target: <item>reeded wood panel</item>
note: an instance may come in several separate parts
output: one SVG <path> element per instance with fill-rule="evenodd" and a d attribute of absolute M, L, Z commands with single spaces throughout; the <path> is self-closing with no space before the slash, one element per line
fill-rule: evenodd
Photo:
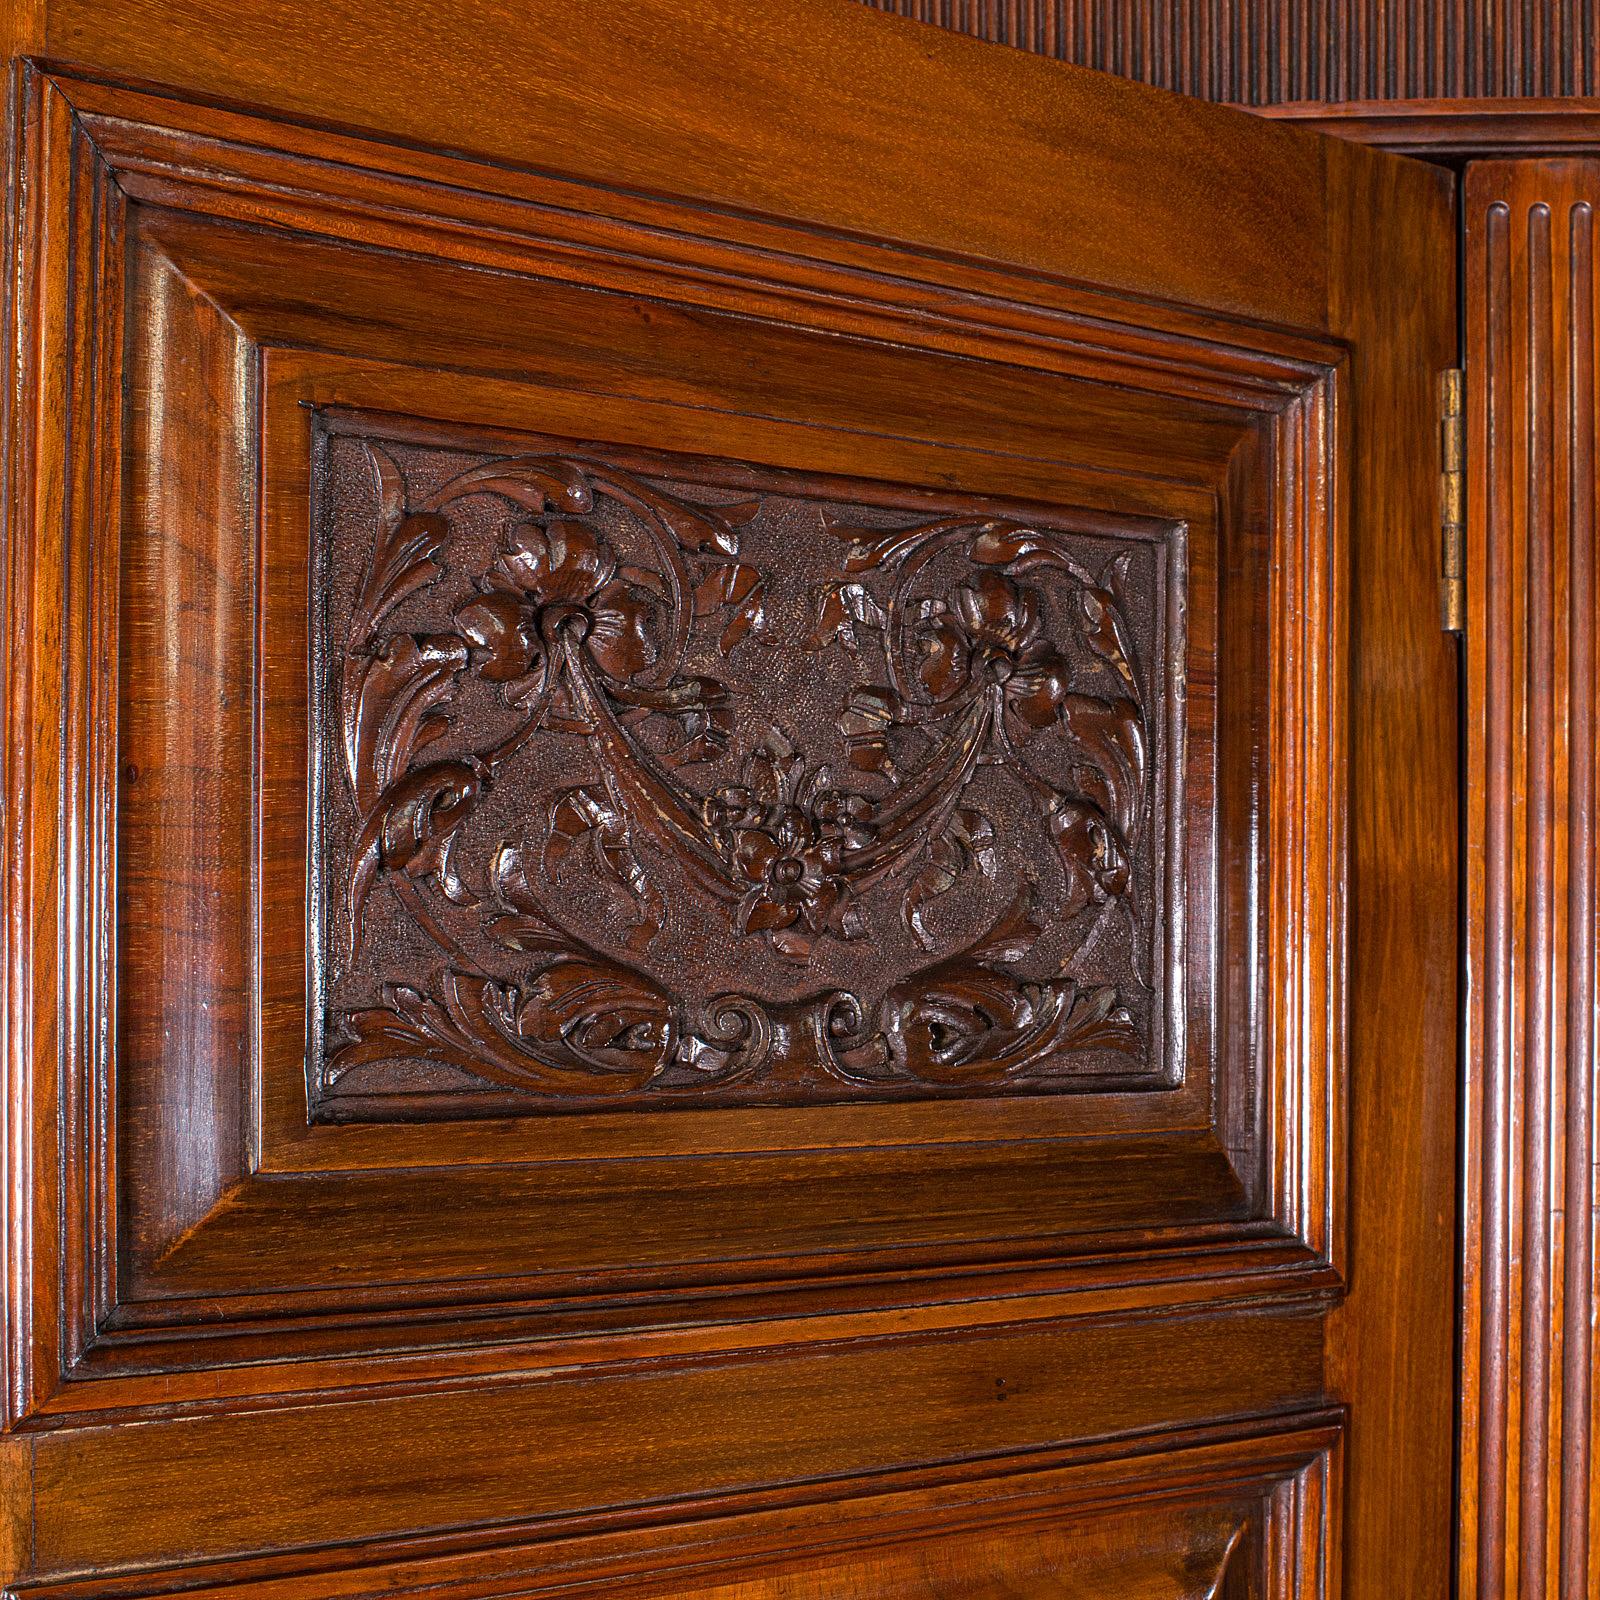
<path fill-rule="evenodd" d="M 942 0 L 865 0 L 878 9 L 1203 98 L 1257 105 L 1295 102 L 1574 96 L 1600 94 L 1600 36 L 1592 0 L 1535 5 L 1501 0 L 1293 0 L 1285 4 L 1263 0 L 1176 0 Z"/>
<path fill-rule="evenodd" d="M 1593 1328 L 1597 1307 L 1594 1182 L 1597 1049 L 1594 1012 L 1600 851 L 1596 838 L 1597 611 L 1597 298 L 1595 239 L 1600 163 L 1475 164 L 1468 172 L 1469 601 L 1469 1006 L 1466 1216 L 1462 1568 L 1464 1593 L 1485 1599 L 1512 1594 L 1578 1600 L 1600 1584 L 1600 1556 L 1591 1533 L 1597 1499 Z"/>

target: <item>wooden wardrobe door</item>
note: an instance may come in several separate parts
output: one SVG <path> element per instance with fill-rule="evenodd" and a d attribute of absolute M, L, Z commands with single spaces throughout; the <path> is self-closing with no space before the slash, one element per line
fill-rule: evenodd
<path fill-rule="evenodd" d="M 1456 904 L 1454 657 L 1437 619 L 1435 385 L 1453 350 L 1453 216 L 1442 173 L 884 18 L 844 0 L 317 0 L 18 0 L 9 30 L 4 794 L 6 1410 L 0 1457 L 4 1581 L 30 1596 L 630 1594 L 695 1598 L 1426 1596 L 1444 1592 L 1449 1534 Z"/>

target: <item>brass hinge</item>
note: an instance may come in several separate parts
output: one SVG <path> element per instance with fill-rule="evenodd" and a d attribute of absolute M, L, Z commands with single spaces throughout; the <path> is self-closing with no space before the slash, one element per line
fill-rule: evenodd
<path fill-rule="evenodd" d="M 1464 372 L 1453 368 L 1441 374 L 1439 389 L 1440 409 L 1440 509 L 1441 545 L 1440 590 L 1442 628 L 1447 632 L 1464 633 L 1466 622 L 1465 558 L 1465 508 L 1466 504 L 1465 449 Z"/>

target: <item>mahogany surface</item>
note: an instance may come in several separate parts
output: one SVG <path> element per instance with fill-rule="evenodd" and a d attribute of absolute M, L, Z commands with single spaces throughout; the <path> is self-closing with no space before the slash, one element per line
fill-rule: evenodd
<path fill-rule="evenodd" d="M 1453 348 L 1451 184 L 1424 166 L 883 18 L 846 0 L 370 4 L 45 0 L 10 8 L 5 455 L 5 1417 L 0 1442 L 0 1574 L 14 1592 L 51 1596 L 612 1593 L 708 1600 L 937 1595 L 1369 1597 L 1443 1592 L 1450 1560 L 1456 956 L 1455 665 L 1436 618 L 1434 385 Z"/>

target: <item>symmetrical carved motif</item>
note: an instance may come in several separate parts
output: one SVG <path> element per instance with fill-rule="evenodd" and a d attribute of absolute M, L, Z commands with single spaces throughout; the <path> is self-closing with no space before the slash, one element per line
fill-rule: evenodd
<path fill-rule="evenodd" d="M 398 1095 L 510 1091 L 562 1106 L 683 1098 L 752 1103 L 1026 1090 L 1144 1078 L 1159 1070 L 1152 963 L 1160 896 L 1154 821 L 1165 576 L 1158 543 L 1091 536 L 990 508 L 928 508 L 924 496 L 846 504 L 754 475 L 650 458 L 557 445 L 493 457 L 338 432 L 327 439 L 321 533 L 328 608 L 322 627 L 322 775 L 318 827 L 324 970 L 313 1092 L 329 1115 Z"/>

